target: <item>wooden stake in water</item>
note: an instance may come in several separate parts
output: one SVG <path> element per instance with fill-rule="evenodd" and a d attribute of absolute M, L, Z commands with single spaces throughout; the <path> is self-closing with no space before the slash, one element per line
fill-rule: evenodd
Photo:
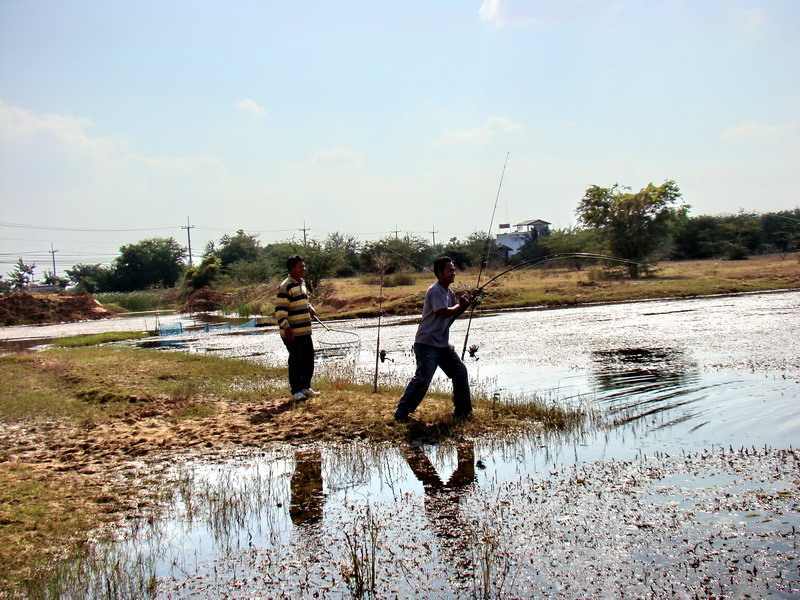
<path fill-rule="evenodd" d="M 379 309 L 378 317 L 377 334 L 375 361 L 375 366 L 373 386 L 373 393 L 377 393 L 378 389 L 378 370 L 379 366 L 380 344 L 381 323 L 382 313 L 383 290 L 384 282 L 385 266 L 382 264 L 380 274 Z"/>

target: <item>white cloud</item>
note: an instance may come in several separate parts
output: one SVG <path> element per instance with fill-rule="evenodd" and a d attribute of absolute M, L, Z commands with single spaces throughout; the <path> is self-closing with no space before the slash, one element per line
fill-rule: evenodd
<path fill-rule="evenodd" d="M 501 7 L 501 0 L 483 0 L 479 10 L 479 15 L 482 20 L 498 26 L 502 26 Z"/>
<path fill-rule="evenodd" d="M 551 26 L 575 20 L 589 20 L 594 21 L 605 18 L 617 20 L 626 8 L 626 3 L 620 0 L 611 1 L 585 0 L 564 0 L 544 2 L 533 2 L 521 0 L 482 0 L 478 13 L 481 20 L 498 28 L 511 27 Z"/>
<path fill-rule="evenodd" d="M 243 112 L 250 114 L 257 117 L 263 117 L 266 113 L 266 109 L 255 101 L 249 98 L 245 98 L 235 102 L 235 107 Z"/>
<path fill-rule="evenodd" d="M 89 131 L 93 124 L 91 120 L 72 116 L 46 113 L 37 114 L 27 109 L 13 106 L 0 99 L 0 141 L 4 146 L 9 144 L 40 141 L 71 148 L 73 152 L 79 152 L 90 155 L 97 159 L 111 157 L 124 151 L 123 145 L 110 139 L 90 135 Z"/>
<path fill-rule="evenodd" d="M 319 151 L 311 157 L 312 163 L 323 166 L 354 167 L 359 168 L 365 164 L 365 156 L 361 153 L 347 146 L 337 146 Z"/>
<path fill-rule="evenodd" d="M 78 226 L 85 222 L 118 226 L 126 221 L 169 212 L 176 205 L 224 193 L 228 173 L 224 164 L 215 157 L 184 155 L 158 155 L 134 151 L 124 139 L 97 135 L 91 120 L 72 116 L 37 112 L 9 104 L 0 99 L 0 204 L 5 214 L 18 214 L 21 222 L 44 219 L 48 222 Z"/>
<path fill-rule="evenodd" d="M 735 9 L 734 15 L 734 19 L 738 26 L 749 33 L 758 33 L 766 26 L 768 19 L 766 11 L 762 8 Z"/>
<path fill-rule="evenodd" d="M 722 140 L 728 142 L 751 141 L 776 141 L 786 139 L 800 134 L 800 122 L 773 123 L 769 123 L 754 121 L 744 121 L 722 131 L 721 136 Z"/>
<path fill-rule="evenodd" d="M 476 144 L 483 144 L 487 143 L 494 138 L 500 135 L 515 133 L 519 131 L 524 127 L 520 124 L 504 116 L 489 116 L 484 124 L 479 127 L 446 131 L 436 140 L 436 144 L 445 145 Z"/>
<path fill-rule="evenodd" d="M 533 24 L 538 20 L 523 10 L 518 10 L 513 2 L 508 0 L 483 0 L 479 10 L 479 15 L 482 20 L 499 28 L 507 26 L 524 26 Z"/>

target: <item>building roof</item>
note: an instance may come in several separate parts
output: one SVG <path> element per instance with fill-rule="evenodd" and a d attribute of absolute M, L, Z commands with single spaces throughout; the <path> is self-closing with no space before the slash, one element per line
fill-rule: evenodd
<path fill-rule="evenodd" d="M 552 223 L 539 219 L 535 219 L 531 220 L 525 221 L 515 224 L 515 226 L 522 226 L 540 224 L 544 224 L 548 225 Z"/>

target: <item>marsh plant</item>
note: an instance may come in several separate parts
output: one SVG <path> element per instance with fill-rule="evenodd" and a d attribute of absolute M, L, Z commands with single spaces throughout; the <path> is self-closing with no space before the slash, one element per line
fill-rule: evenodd
<path fill-rule="evenodd" d="M 345 555 L 341 564 L 340 571 L 352 596 L 356 598 L 375 598 L 377 587 L 377 571 L 378 553 L 383 527 L 368 504 L 365 510 L 356 517 L 349 528 L 344 533 Z"/>
<path fill-rule="evenodd" d="M 513 563 L 510 552 L 504 546 L 509 540 L 496 525 L 483 521 L 470 534 L 470 547 L 472 555 L 472 566 L 470 594 L 472 598 L 484 600 L 502 597 L 505 589 L 513 584 L 512 571 Z"/>
<path fill-rule="evenodd" d="M 26 597 L 54 599 L 69 598 L 101 598 L 140 599 L 155 598 L 157 590 L 156 565 L 157 560 L 155 554 L 146 552 L 131 554 L 110 544 L 89 545 L 76 555 L 58 564 L 46 579 L 36 579 L 28 582 L 24 589 Z"/>

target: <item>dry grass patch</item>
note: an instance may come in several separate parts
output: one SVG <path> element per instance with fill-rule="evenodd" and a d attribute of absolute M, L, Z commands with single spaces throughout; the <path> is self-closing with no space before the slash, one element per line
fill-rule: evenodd
<path fill-rule="evenodd" d="M 99 525 L 103 519 L 101 504 L 91 498 L 86 489 L 67 477 L 53 477 L 45 481 L 35 478 L 28 468 L 3 463 L 0 467 L 0 590 L 10 591 L 34 580 L 56 560 L 63 559 L 79 551 L 83 541 L 79 534 Z"/>

